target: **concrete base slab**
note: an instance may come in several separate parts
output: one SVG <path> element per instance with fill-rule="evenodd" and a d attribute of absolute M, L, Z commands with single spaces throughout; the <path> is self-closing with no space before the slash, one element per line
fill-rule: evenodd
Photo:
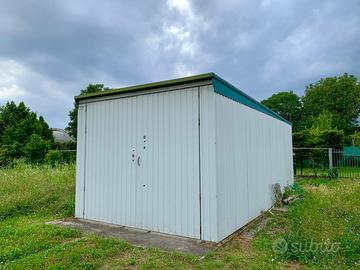
<path fill-rule="evenodd" d="M 198 256 L 205 256 L 210 250 L 216 246 L 216 243 L 208 242 L 189 238 L 153 232 L 116 225 L 95 221 L 73 218 L 68 218 L 70 219 L 52 221 L 47 223 L 48 224 L 56 225 L 74 228 L 88 232 L 92 232 L 102 236 L 115 238 L 126 241 L 133 245 L 141 247 L 154 247 L 170 251 L 174 251 L 191 254 Z"/>

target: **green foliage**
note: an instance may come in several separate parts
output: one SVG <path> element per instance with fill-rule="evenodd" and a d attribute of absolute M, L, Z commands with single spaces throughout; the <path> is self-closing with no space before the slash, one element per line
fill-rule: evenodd
<path fill-rule="evenodd" d="M 335 130 L 326 130 L 310 129 L 309 129 L 293 133 L 293 146 L 296 147 L 324 148 L 333 148 L 335 149 L 343 147 L 345 135 L 343 131 Z"/>
<path fill-rule="evenodd" d="M 355 132 L 355 133 L 350 136 L 350 137 L 352 144 L 353 145 L 359 147 L 360 147 L 360 132 Z"/>
<path fill-rule="evenodd" d="M 333 115 L 328 111 L 324 111 L 315 117 L 313 115 L 311 118 L 311 124 L 312 124 L 310 129 L 313 131 L 318 132 L 325 130 L 330 130 L 334 128 L 333 119 Z"/>
<path fill-rule="evenodd" d="M 293 132 L 292 134 L 293 146 L 296 147 L 306 147 L 306 140 L 308 135 L 308 131 L 306 130 L 302 130 L 304 131 Z"/>
<path fill-rule="evenodd" d="M 76 151 L 66 151 L 54 150 L 50 150 L 46 155 L 44 160 L 46 164 L 48 164 L 52 166 L 55 166 L 59 164 L 71 164 L 75 163 L 76 159 Z"/>
<path fill-rule="evenodd" d="M 269 98 L 262 101 L 261 103 L 284 118 L 292 122 L 294 130 L 299 130 L 300 122 L 302 114 L 302 106 L 301 102 L 300 97 L 291 91 L 289 92 L 281 92 L 274 94 Z"/>
<path fill-rule="evenodd" d="M 319 141 L 318 145 L 321 147 L 330 148 L 335 148 L 333 149 L 340 148 L 343 146 L 344 138 L 344 132 L 339 130 L 324 130 L 319 133 Z"/>
<path fill-rule="evenodd" d="M 299 185 L 299 184 L 295 183 L 292 185 L 286 186 L 285 189 L 283 196 L 285 198 L 286 198 L 292 195 L 303 195 L 305 192 L 303 188 Z"/>
<path fill-rule="evenodd" d="M 356 77 L 346 74 L 339 77 L 329 77 L 318 81 L 317 83 L 307 86 L 303 100 L 304 109 L 306 114 L 307 115 L 315 117 L 325 111 L 330 112 L 333 116 L 333 123 L 334 127 L 340 130 L 343 130 L 348 133 L 354 130 L 360 110 L 360 85 Z"/>
<path fill-rule="evenodd" d="M 69 116 L 70 120 L 66 129 L 68 130 L 70 135 L 74 138 L 77 138 L 77 121 L 78 107 L 78 103 L 76 102 L 74 102 L 74 108 L 69 112 Z M 80 94 L 86 94 L 99 92 L 109 90 L 102 84 L 89 84 L 86 88 L 80 91 Z"/>
<path fill-rule="evenodd" d="M 337 168 L 331 168 L 333 169 L 329 169 L 328 172 L 328 177 L 331 179 L 337 179 L 339 177 L 339 173 Z"/>
<path fill-rule="evenodd" d="M 32 135 L 36 135 L 36 138 L 41 138 L 39 145 L 41 151 L 42 147 L 49 148 L 53 146 L 53 137 L 52 132 L 42 116 L 39 117 L 21 102 L 17 105 L 13 102 L 9 102 L 4 106 L 0 107 L 0 166 L 5 165 L 14 160 L 25 156 L 29 157 L 32 155 L 37 158 L 35 154 L 31 154 L 31 147 L 34 147 L 35 139 L 30 143 Z M 40 151 L 39 156 L 44 155 Z M 35 162 L 40 161 L 36 159 Z"/>
<path fill-rule="evenodd" d="M 360 111 L 360 84 L 355 76 L 346 74 L 338 77 L 329 77 L 321 79 L 317 82 L 306 87 L 305 93 L 303 97 L 298 96 L 292 92 L 280 92 L 262 101 L 263 104 L 293 123 L 293 141 L 295 147 L 327 147 L 340 148 L 345 144 L 350 145 L 351 141 L 360 146 L 360 136 L 356 133 L 349 137 L 359 126 L 357 121 Z"/>
<path fill-rule="evenodd" d="M 333 123 L 333 115 L 327 111 L 324 111 L 316 117 L 311 117 L 311 127 L 307 129 L 297 132 L 293 132 L 293 143 L 294 147 L 303 147 L 318 148 L 316 147 L 325 148 L 338 148 L 342 147 L 344 143 L 345 137 L 344 131 L 334 128 Z"/>
<path fill-rule="evenodd" d="M 46 154 L 44 162 L 52 166 L 54 166 L 60 164 L 62 160 L 62 155 L 60 151 L 56 150 L 51 150 Z"/>
<path fill-rule="evenodd" d="M 60 150 L 76 150 L 76 142 L 74 141 L 71 141 L 67 142 L 62 142 L 64 143 L 56 142 L 54 144 L 54 148 Z"/>
<path fill-rule="evenodd" d="M 49 142 L 43 139 L 40 135 L 36 134 L 32 134 L 28 143 L 25 145 L 24 150 L 24 155 L 28 163 L 41 163 L 44 159 L 44 158 L 50 147 Z"/>

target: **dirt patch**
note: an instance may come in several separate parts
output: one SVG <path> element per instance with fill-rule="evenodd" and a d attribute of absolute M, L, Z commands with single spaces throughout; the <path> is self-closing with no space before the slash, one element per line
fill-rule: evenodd
<path fill-rule="evenodd" d="M 259 221 L 255 223 L 244 230 L 239 232 L 239 235 L 241 238 L 251 240 L 255 238 L 256 234 L 265 228 L 269 221 L 270 221 L 274 218 L 268 216 L 264 216 L 258 220 Z"/>

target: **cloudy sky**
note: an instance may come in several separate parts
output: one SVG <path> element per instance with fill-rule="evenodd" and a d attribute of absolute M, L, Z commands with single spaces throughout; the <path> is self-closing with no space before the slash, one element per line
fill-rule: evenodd
<path fill-rule="evenodd" d="M 0 0 L 0 106 L 8 100 L 23 101 L 35 111 L 44 116 L 51 127 L 65 127 L 68 121 L 67 113 L 71 109 L 74 96 L 89 83 L 102 83 L 109 87 L 119 87 L 213 71 L 258 100 L 263 99 L 280 90 L 293 90 L 301 95 L 306 85 L 322 77 L 338 75 L 347 72 L 360 78 L 360 0 L 336 1 L 240 0 L 201 0 L 150 0 L 136 1 L 106 0 L 100 1 L 84 0 L 80 1 L 66 0 L 57 1 L 47 0 Z"/>

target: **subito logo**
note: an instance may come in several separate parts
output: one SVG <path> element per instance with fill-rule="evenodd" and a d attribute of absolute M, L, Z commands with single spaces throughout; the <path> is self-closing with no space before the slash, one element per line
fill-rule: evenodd
<path fill-rule="evenodd" d="M 282 238 L 277 238 L 279 239 L 274 240 L 272 244 L 272 248 L 275 253 L 281 255 L 285 253 L 288 249 L 288 244 L 286 240 Z"/>

